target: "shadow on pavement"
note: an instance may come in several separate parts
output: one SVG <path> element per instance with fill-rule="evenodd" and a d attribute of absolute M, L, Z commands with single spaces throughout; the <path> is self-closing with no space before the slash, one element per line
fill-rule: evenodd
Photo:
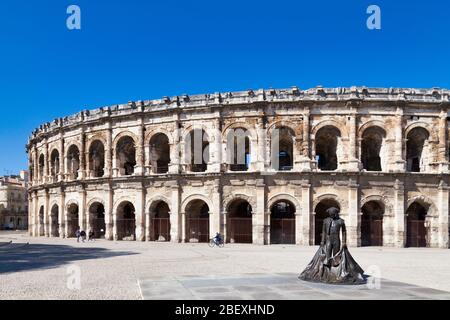
<path fill-rule="evenodd" d="M 18 246 L 11 245 L 6 248 L 0 249 L 0 274 L 26 271 L 36 269 L 49 269 L 59 267 L 80 260 L 89 260 L 122 256 L 134 255 L 134 252 L 114 251 L 102 248 L 78 248 L 65 245 L 23 244 L 18 244 Z"/>

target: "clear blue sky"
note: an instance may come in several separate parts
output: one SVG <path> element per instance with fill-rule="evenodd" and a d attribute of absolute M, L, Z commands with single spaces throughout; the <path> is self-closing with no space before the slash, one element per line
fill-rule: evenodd
<path fill-rule="evenodd" d="M 0 0 L 0 109 L 1 115 L 0 138 L 0 175 L 17 172 L 27 166 L 25 147 L 29 133 L 41 123 L 85 109 L 135 100 L 158 98 L 186 93 L 190 94 L 263 88 L 282 88 L 296 85 L 300 87 L 362 85 L 380 87 L 450 87 L 450 3 L 444 0 L 410 1 L 363 1 L 337 0 L 307 1 L 296 0 L 258 1 L 233 0 L 219 1 L 70 0 L 30 0 L 26 1 Z M 378 4 L 382 11 L 382 31 L 369 31 L 366 26 L 366 9 L 371 4 Z M 78 4 L 82 12 L 82 31 L 69 31 L 66 27 L 66 9 L 71 4 Z"/>

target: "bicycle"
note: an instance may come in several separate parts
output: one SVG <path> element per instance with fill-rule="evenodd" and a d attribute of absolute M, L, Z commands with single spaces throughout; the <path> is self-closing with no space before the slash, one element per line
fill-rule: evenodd
<path fill-rule="evenodd" d="M 220 248 L 223 248 L 224 246 L 225 245 L 223 240 L 221 240 L 218 242 L 213 238 L 214 239 L 210 239 L 209 246 L 212 248 L 216 247 L 216 246 Z"/>

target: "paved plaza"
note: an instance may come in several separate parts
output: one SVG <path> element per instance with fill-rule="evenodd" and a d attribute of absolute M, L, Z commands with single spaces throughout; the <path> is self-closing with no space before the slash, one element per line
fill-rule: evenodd
<path fill-rule="evenodd" d="M 352 254 L 365 271 L 379 269 L 381 277 L 380 288 L 372 290 L 365 286 L 336 286 L 308 283 L 298 280 L 298 275 L 310 261 L 318 247 L 280 246 L 229 245 L 222 249 L 211 249 L 205 244 L 186 244 L 98 241 L 87 243 L 78 243 L 73 239 L 29 238 L 25 233 L 0 233 L 0 299 L 131 299 L 135 300 L 182 299 L 202 300 L 215 299 L 224 300 L 259 299 L 263 300 L 294 299 L 304 300 L 313 299 L 450 299 L 450 250 L 440 249 L 404 249 L 375 247 L 367 248 L 349 248 Z M 81 289 L 69 289 L 68 282 L 74 267 L 80 270 Z"/>

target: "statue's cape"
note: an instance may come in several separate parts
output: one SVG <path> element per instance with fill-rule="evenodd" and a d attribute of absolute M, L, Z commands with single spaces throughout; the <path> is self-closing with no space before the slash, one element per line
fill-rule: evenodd
<path fill-rule="evenodd" d="M 301 274 L 299 278 L 306 281 L 330 283 L 333 284 L 364 284 L 365 282 L 363 270 L 352 257 L 347 247 L 345 245 L 338 254 L 333 259 L 330 266 L 324 264 L 326 258 L 325 247 L 321 246 L 305 270 Z"/>

